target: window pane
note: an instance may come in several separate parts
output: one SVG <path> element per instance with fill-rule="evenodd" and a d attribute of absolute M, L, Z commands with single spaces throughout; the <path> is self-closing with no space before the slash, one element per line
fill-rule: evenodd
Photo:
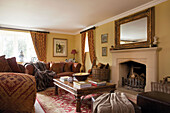
<path fill-rule="evenodd" d="M 35 52 L 31 37 L 30 33 L 23 32 L 19 32 L 11 31 L 0 30 L 0 55 L 6 55 L 6 58 L 15 57 L 16 57 L 17 61 L 19 61 L 19 56 L 21 51 L 23 51 L 24 57 L 24 62 L 32 61 L 31 60 L 32 57 L 37 57 Z"/>
<path fill-rule="evenodd" d="M 89 52 L 89 48 L 88 39 L 88 33 L 86 33 L 85 46 L 85 52 Z"/>

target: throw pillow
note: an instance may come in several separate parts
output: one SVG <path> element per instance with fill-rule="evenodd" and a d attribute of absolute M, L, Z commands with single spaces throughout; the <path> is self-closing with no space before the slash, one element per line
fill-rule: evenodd
<path fill-rule="evenodd" d="M 64 70 L 64 72 L 71 72 L 72 71 L 71 68 L 73 63 L 65 63 Z"/>
<path fill-rule="evenodd" d="M 57 73 L 55 74 L 60 73 L 62 72 L 62 68 L 60 63 L 53 63 L 50 69 L 50 70 L 55 72 Z"/>
<path fill-rule="evenodd" d="M 0 67 L 0 72 L 11 72 L 12 71 L 6 59 L 5 60 L 5 56 L 0 56 L 0 65 L 1 69 Z"/>
<path fill-rule="evenodd" d="M 100 69 L 104 69 L 103 68 L 105 65 L 101 63 L 99 63 L 97 67 Z"/>
<path fill-rule="evenodd" d="M 16 61 L 16 58 L 14 57 L 10 58 L 7 59 L 7 60 L 10 67 L 13 73 L 14 72 L 19 72 L 20 74 L 21 71 Z"/>

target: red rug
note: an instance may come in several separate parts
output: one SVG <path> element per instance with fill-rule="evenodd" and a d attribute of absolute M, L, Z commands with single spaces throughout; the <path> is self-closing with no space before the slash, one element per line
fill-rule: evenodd
<path fill-rule="evenodd" d="M 54 88 L 49 88 L 44 91 L 40 92 L 37 93 L 37 99 L 43 109 L 46 113 L 76 113 L 76 103 L 74 95 L 71 94 L 61 89 L 59 89 L 59 95 L 55 95 L 54 90 L 55 92 Z M 84 113 L 91 113 L 91 100 L 90 96 L 91 95 L 87 96 L 83 99 L 81 106 L 81 112 Z"/>

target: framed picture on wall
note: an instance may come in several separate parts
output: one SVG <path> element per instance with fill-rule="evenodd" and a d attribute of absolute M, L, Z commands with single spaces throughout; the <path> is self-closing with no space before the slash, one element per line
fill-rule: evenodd
<path fill-rule="evenodd" d="M 102 56 L 107 56 L 107 47 L 102 47 Z"/>
<path fill-rule="evenodd" d="M 107 34 L 102 34 L 101 37 L 101 43 L 107 43 L 108 41 L 108 34 L 106 33 Z"/>
<path fill-rule="evenodd" d="M 56 57 L 66 57 L 67 55 L 67 50 L 68 52 L 67 47 L 68 49 L 67 44 L 67 39 L 63 39 L 53 38 L 53 56 Z"/>

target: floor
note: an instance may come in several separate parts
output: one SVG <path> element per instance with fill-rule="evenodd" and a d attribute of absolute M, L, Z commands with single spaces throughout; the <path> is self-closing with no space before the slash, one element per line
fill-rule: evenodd
<path fill-rule="evenodd" d="M 46 113 L 44 111 L 41 107 L 37 100 L 36 100 L 34 105 L 35 107 L 35 113 Z"/>

